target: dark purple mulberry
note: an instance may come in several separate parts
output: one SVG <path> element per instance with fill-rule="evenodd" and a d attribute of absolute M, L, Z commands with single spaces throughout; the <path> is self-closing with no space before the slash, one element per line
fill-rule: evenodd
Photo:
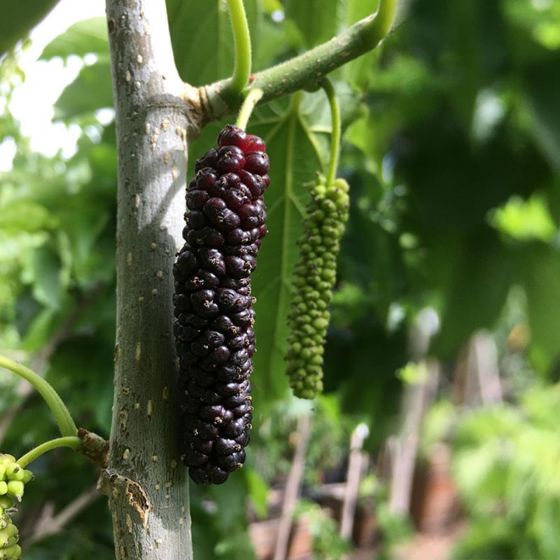
<path fill-rule="evenodd" d="M 245 459 L 244 447 L 249 443 L 252 414 L 249 377 L 253 369 L 252 358 L 255 348 L 253 298 L 251 294 L 250 276 L 256 265 L 256 257 L 262 237 L 266 234 L 266 215 L 263 194 L 270 183 L 268 175 L 269 162 L 263 140 L 232 125 L 227 125 L 219 134 L 217 147 L 209 150 L 195 165 L 196 176 L 188 185 L 186 224 L 183 235 L 186 242 L 178 255 L 174 269 L 175 283 L 175 337 L 180 366 L 179 380 L 182 433 L 181 449 L 183 462 L 188 466 L 191 478 L 199 484 L 222 484 L 232 471 L 241 467 Z"/>

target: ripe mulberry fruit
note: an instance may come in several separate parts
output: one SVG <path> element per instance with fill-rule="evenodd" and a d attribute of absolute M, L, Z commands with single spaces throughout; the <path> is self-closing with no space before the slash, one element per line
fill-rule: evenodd
<path fill-rule="evenodd" d="M 196 176 L 188 185 L 186 223 L 183 235 L 186 242 L 178 254 L 174 269 L 175 287 L 174 304 L 175 318 L 174 329 L 180 369 L 179 373 L 182 459 L 194 481 L 201 484 L 222 484 L 228 477 L 229 473 L 241 467 L 245 459 L 245 448 L 249 441 L 252 413 L 249 378 L 253 368 L 252 358 L 255 348 L 253 299 L 250 280 L 262 239 L 267 232 L 263 194 L 270 182 L 268 175 L 269 164 L 263 140 L 232 125 L 227 125 L 218 135 L 218 146 L 209 150 L 195 165 Z"/>
<path fill-rule="evenodd" d="M 290 331 L 286 356 L 287 372 L 292 389 L 295 395 L 302 398 L 311 399 L 322 391 L 324 345 L 330 316 L 328 307 L 332 299 L 333 288 L 336 277 L 336 263 L 342 235 L 348 218 L 349 200 L 349 186 L 343 179 L 336 179 L 331 186 L 321 176 L 311 190 L 311 198 L 306 210 L 303 233 L 299 243 L 300 256 L 295 268 L 292 284 L 292 301 L 288 316 Z"/>

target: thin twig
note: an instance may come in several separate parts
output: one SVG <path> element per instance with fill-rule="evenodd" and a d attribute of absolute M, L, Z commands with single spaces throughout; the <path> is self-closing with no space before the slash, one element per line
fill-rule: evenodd
<path fill-rule="evenodd" d="M 354 430 L 351 437 L 349 462 L 347 472 L 347 478 L 343 504 L 340 529 L 340 533 L 343 538 L 350 539 L 353 530 L 355 513 L 358 500 L 360 485 L 364 464 L 367 460 L 367 456 L 363 452 L 363 447 L 364 441 L 368 434 L 368 427 L 364 424 L 359 424 Z"/>
<path fill-rule="evenodd" d="M 297 434 L 298 437 L 294 456 L 286 485 L 274 556 L 274 560 L 286 560 L 287 556 L 291 530 L 293 513 L 298 499 L 301 483 L 303 477 L 305 462 L 305 457 L 308 445 L 311 429 L 311 415 L 305 414 L 298 419 Z"/>
<path fill-rule="evenodd" d="M 89 307 L 99 294 L 104 287 L 104 283 L 98 283 L 78 300 L 75 306 L 47 343 L 36 353 L 32 357 L 30 361 L 30 368 L 42 375 L 44 375 L 52 356 L 60 345 L 72 334 L 85 309 Z M 0 415 L 0 445 L 3 440 L 13 421 L 21 409 L 26 398 L 33 393 L 33 389 L 31 385 L 22 381 L 16 389 L 16 391 L 21 401 L 9 408 Z"/>
<path fill-rule="evenodd" d="M 60 532 L 76 517 L 96 500 L 100 495 L 96 488 L 92 487 L 81 494 L 58 513 L 59 514 L 53 515 L 53 511 L 52 503 L 47 503 L 44 508 L 41 516 L 35 526 L 33 532 L 26 542 L 27 545 L 34 543 L 49 536 Z"/>

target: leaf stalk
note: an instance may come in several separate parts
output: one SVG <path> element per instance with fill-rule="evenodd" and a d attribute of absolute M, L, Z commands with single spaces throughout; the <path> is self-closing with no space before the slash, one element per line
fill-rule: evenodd
<path fill-rule="evenodd" d="M 333 185 L 336 178 L 341 142 L 341 117 L 340 106 L 333 83 L 328 78 L 324 78 L 320 84 L 327 96 L 330 107 L 331 113 L 332 131 L 331 135 L 330 156 L 329 165 L 327 173 L 327 185 Z"/>
<path fill-rule="evenodd" d="M 239 113 L 236 124 L 239 128 L 244 129 L 246 128 L 249 120 L 254 109 L 256 105 L 263 95 L 263 91 L 259 88 L 251 88 L 247 94 L 244 100 Z"/>
<path fill-rule="evenodd" d="M 235 53 L 233 74 L 229 86 L 231 93 L 241 95 L 248 84 L 251 72 L 252 62 L 252 54 L 251 37 L 243 0 L 227 0 L 232 31 L 233 32 Z"/>
<path fill-rule="evenodd" d="M 28 452 L 16 461 L 23 468 L 24 468 L 44 454 L 52 450 L 63 447 L 68 447 L 75 450 L 81 449 L 82 441 L 78 436 L 72 436 L 68 437 L 62 437 L 50 440 L 41 444 Z"/>
<path fill-rule="evenodd" d="M 0 366 L 8 370 L 17 376 L 29 382 L 42 397 L 51 411 L 59 428 L 61 435 L 64 437 L 76 436 L 78 430 L 74 421 L 66 406 L 56 391 L 46 380 L 30 369 L 5 356 L 0 356 Z"/>

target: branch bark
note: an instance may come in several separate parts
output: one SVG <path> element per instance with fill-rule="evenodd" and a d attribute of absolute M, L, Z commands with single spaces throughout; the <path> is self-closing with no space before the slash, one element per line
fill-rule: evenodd
<path fill-rule="evenodd" d="M 102 473 L 101 487 L 108 495 L 113 522 L 117 560 L 190 560 L 192 556 L 186 470 L 180 465 L 174 400 L 176 368 L 172 326 L 173 260 L 179 245 L 183 214 L 189 120 L 183 98 L 186 86 L 180 80 L 174 64 L 168 27 L 165 0 L 106 0 L 116 111 L 118 159 L 117 278 L 117 330 L 115 354 L 115 395 L 108 467 Z"/>

